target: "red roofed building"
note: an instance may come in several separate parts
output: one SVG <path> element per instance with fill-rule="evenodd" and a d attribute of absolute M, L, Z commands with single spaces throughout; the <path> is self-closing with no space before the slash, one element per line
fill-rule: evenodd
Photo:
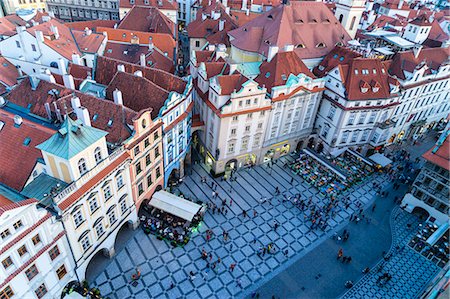
<path fill-rule="evenodd" d="M 270 60 L 278 51 L 282 51 L 286 47 L 294 46 L 294 51 L 303 61 L 308 67 L 312 67 L 318 64 L 325 55 L 337 44 L 344 44 L 351 39 L 347 32 L 324 3 L 320 2 L 304 1 L 292 1 L 287 4 L 280 5 L 267 12 L 238 28 L 229 32 L 230 42 L 232 46 L 231 51 L 231 59 L 237 62 L 261 61 L 266 59 Z"/>
<path fill-rule="evenodd" d="M 134 6 L 133 7 L 120 22 L 117 28 L 122 29 L 134 31 L 154 33 L 159 33 L 172 35 L 174 39 L 177 39 L 177 31 L 176 20 L 174 21 L 173 19 L 168 17 L 161 11 L 156 7 Z"/>
<path fill-rule="evenodd" d="M 48 11 L 52 12 L 55 16 L 57 18 L 66 22 L 86 21 L 95 20 L 111 20 L 118 21 L 119 17 L 118 2 L 113 2 L 108 4 L 101 2 L 97 0 L 90 1 L 77 4 L 73 3 L 69 3 L 64 0 L 53 0 L 46 3 L 47 5 Z"/>
<path fill-rule="evenodd" d="M 16 84 L 17 84 L 17 79 L 19 76 L 18 69 L 7 60 L 4 57 L 0 56 L 0 96 L 5 94 L 7 92 Z"/>
<path fill-rule="evenodd" d="M 388 70 L 389 62 L 385 62 L 372 58 L 354 57 L 344 64 L 338 64 L 330 70 L 325 78 L 327 82 L 321 106 L 317 116 L 316 125 L 321 141 L 317 149 L 324 150 L 333 154 L 338 153 L 343 149 L 350 148 L 364 153 L 379 147 L 387 143 L 394 129 L 395 123 L 392 119 L 393 111 L 399 103 L 399 84 L 389 76 Z"/>
<path fill-rule="evenodd" d="M 407 2 L 403 0 L 386 0 L 385 2 L 381 4 L 379 8 L 378 13 L 382 15 L 386 15 L 391 17 L 395 17 L 397 15 L 405 17 L 409 16 L 411 10 Z"/>
<path fill-rule="evenodd" d="M 177 11 L 179 7 L 177 2 L 173 0 L 119 0 L 119 10 L 120 20 L 123 20 L 125 17 L 131 10 L 134 6 L 139 6 L 143 8 L 149 8 L 153 9 L 156 8 L 167 17 L 174 23 L 177 23 Z M 182 6 L 179 8 L 182 9 Z"/>
<path fill-rule="evenodd" d="M 450 128 L 448 125 L 437 141 L 422 157 L 427 161 L 413 183 L 411 192 L 405 195 L 402 202 L 404 209 L 409 212 L 414 212 L 418 210 L 424 210 L 431 219 L 438 225 L 446 225 L 449 221 L 449 204 L 450 192 L 449 188 L 450 184 L 449 176 L 450 168 Z"/>

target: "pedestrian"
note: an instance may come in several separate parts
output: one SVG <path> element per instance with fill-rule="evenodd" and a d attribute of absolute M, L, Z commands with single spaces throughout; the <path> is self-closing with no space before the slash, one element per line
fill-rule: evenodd
<path fill-rule="evenodd" d="M 376 204 L 373 205 L 371 210 L 373 211 L 371 212 L 374 212 L 376 207 Z"/>
<path fill-rule="evenodd" d="M 238 278 L 236 281 L 236 285 L 242 288 L 242 284 L 240 279 Z"/>
<path fill-rule="evenodd" d="M 341 247 L 338 252 L 337 259 L 340 259 L 343 255 L 343 250 Z"/>
<path fill-rule="evenodd" d="M 172 281 L 169 287 L 169 291 L 170 290 L 174 288 L 174 284 Z"/>
<path fill-rule="evenodd" d="M 229 214 L 228 213 L 228 209 L 225 210 L 225 215 Z"/>
<path fill-rule="evenodd" d="M 287 248 L 284 252 L 284 256 L 287 257 L 289 252 Z"/>
<path fill-rule="evenodd" d="M 257 212 L 256 209 L 253 209 L 253 217 L 256 217 L 257 216 Z"/>
<path fill-rule="evenodd" d="M 210 261 L 211 261 L 213 256 L 212 257 L 212 253 L 209 254 Z"/>
<path fill-rule="evenodd" d="M 244 209 L 242 213 L 244 218 L 246 218 L 247 215 L 247 211 L 245 210 Z"/>
<path fill-rule="evenodd" d="M 221 263 L 221 259 L 222 258 L 218 257 L 217 263 Z"/>
<path fill-rule="evenodd" d="M 293 185 L 294 180 L 293 176 L 290 181 L 290 184 Z"/>
<path fill-rule="evenodd" d="M 230 264 L 230 268 L 229 266 L 231 272 L 233 272 L 236 265 L 236 263 L 234 263 Z"/>
<path fill-rule="evenodd" d="M 233 200 L 231 198 L 229 202 L 230 208 L 232 206 L 233 202 Z"/>
<path fill-rule="evenodd" d="M 196 278 L 194 272 L 192 271 L 189 272 L 190 278 L 191 282 L 192 281 Z"/>
<path fill-rule="evenodd" d="M 350 263 L 352 259 L 352 258 L 350 255 L 347 259 L 347 263 Z"/>

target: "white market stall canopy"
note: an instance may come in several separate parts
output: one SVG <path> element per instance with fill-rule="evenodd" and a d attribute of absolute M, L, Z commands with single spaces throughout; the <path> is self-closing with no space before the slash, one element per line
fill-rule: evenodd
<path fill-rule="evenodd" d="M 188 221 L 192 221 L 193 217 L 198 213 L 202 206 L 170 193 L 165 191 L 159 191 L 154 193 L 152 198 L 149 204 L 154 207 L 164 211 L 173 215 L 179 217 Z"/>
<path fill-rule="evenodd" d="M 369 157 L 370 161 L 371 160 L 382 167 L 386 167 L 388 165 L 392 163 L 392 160 L 391 160 L 382 154 L 378 153 L 376 153 Z"/>

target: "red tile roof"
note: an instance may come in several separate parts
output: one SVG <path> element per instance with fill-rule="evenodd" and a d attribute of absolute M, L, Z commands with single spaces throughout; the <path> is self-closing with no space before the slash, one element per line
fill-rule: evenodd
<path fill-rule="evenodd" d="M 105 40 L 105 36 L 103 34 L 91 33 L 87 33 L 84 31 L 72 30 L 72 33 L 77 43 L 79 48 L 82 52 L 89 53 L 97 53 L 99 50 L 101 46 L 103 41 Z"/>
<path fill-rule="evenodd" d="M 7 60 L 2 56 L 0 56 L 0 82 L 10 87 L 16 84 L 17 82 L 17 78 L 19 75 L 16 67 Z"/>
<path fill-rule="evenodd" d="M 37 202 L 37 200 L 33 198 L 28 199 L 22 200 L 20 201 L 12 202 L 3 206 L 0 206 L 0 216 L 5 212 L 21 207 Z"/>
<path fill-rule="evenodd" d="M 221 88 L 221 95 L 231 95 L 234 91 L 238 91 L 242 88 L 242 84 L 249 80 L 249 79 L 240 74 L 234 74 L 230 75 L 222 75 L 217 77 L 218 82 Z"/>
<path fill-rule="evenodd" d="M 132 125 L 132 119 L 137 113 L 129 108 L 123 106 L 117 105 L 110 101 L 100 99 L 91 95 L 72 90 L 58 84 L 54 84 L 44 81 L 40 81 L 37 89 L 33 91 L 28 78 L 19 84 L 8 94 L 7 99 L 11 102 L 25 108 L 31 103 L 30 113 L 40 116 L 44 118 L 48 118 L 44 103 L 49 103 L 53 116 L 55 115 L 53 101 L 61 111 L 64 111 L 64 105 L 66 105 L 70 114 L 72 111 L 71 102 L 71 98 L 73 94 L 80 98 L 81 105 L 89 110 L 91 121 L 91 125 L 96 128 L 106 131 L 109 133 L 106 137 L 107 141 L 111 143 L 120 143 L 129 138 L 131 133 L 128 124 Z M 57 100 L 51 93 L 52 89 L 59 92 Z M 109 123 L 112 119 L 112 124 Z"/>
<path fill-rule="evenodd" d="M 113 100 L 113 90 L 118 89 L 122 92 L 124 105 L 136 111 L 140 111 L 148 108 L 152 109 L 151 115 L 154 120 L 157 117 L 161 108 L 163 107 L 165 102 L 169 97 L 169 92 L 165 90 L 146 78 L 123 72 L 117 72 L 107 87 L 107 98 Z"/>
<path fill-rule="evenodd" d="M 254 80 L 262 86 L 263 84 L 267 89 L 270 92 L 273 87 L 285 85 L 288 77 L 291 73 L 296 76 L 302 73 L 312 78 L 316 78 L 298 56 L 292 51 L 289 52 L 281 52 L 276 54 L 273 59 L 269 62 L 265 61 L 261 64 L 260 69 L 260 74 Z"/>
<path fill-rule="evenodd" d="M 157 0 L 150 0 L 146 2 L 145 0 L 135 0 L 133 4 L 128 0 L 120 0 L 119 7 L 122 8 L 131 8 L 134 6 L 157 7 L 156 8 L 164 10 L 176 10 L 178 9 L 177 2 L 174 0 L 163 0 L 160 2 Z"/>
<path fill-rule="evenodd" d="M 0 120 L 4 123 L 3 127 L 0 131 L 0 182 L 18 191 L 21 191 L 31 174 L 38 158 L 42 158 L 41 151 L 34 147 L 46 140 L 56 132 L 55 131 L 41 125 L 32 122 L 24 118 L 20 127 L 15 126 L 13 114 L 3 110 L 0 113 Z M 28 145 L 23 145 L 27 137 L 31 140 Z"/>
<path fill-rule="evenodd" d="M 203 50 L 205 51 L 195 51 L 196 67 L 198 67 L 199 66 L 201 62 L 212 62 L 214 61 L 215 53 L 214 51 L 209 51 Z"/>
<path fill-rule="evenodd" d="M 326 76 L 328 72 L 335 68 L 338 65 L 348 64 L 352 59 L 363 56 L 362 55 L 348 48 L 337 46 L 329 53 L 328 53 L 318 66 L 313 69 L 313 73 L 318 77 L 322 77 Z"/>
<path fill-rule="evenodd" d="M 76 89 L 78 89 L 80 85 L 87 77 L 92 75 L 92 68 L 86 66 L 82 66 L 74 64 L 69 62 L 67 73 L 73 76 Z M 61 84 L 59 85 L 64 85 L 63 76 L 61 75 L 52 73 L 52 74 L 55 79 L 56 83 Z"/>
<path fill-rule="evenodd" d="M 0 194 L 0 208 L 5 207 L 3 206 L 9 205 L 13 203 L 13 201 L 12 201 L 6 197 Z"/>
<path fill-rule="evenodd" d="M 389 73 L 396 76 L 400 79 L 405 80 L 406 78 L 404 72 L 405 71 L 412 73 L 417 66 L 422 63 L 426 63 L 429 68 L 433 70 L 437 70 L 440 66 L 448 60 L 449 55 L 448 48 L 427 48 L 421 50 L 417 58 L 414 55 L 413 51 L 398 52 L 393 58 L 393 61 L 389 70 Z"/>
<path fill-rule="evenodd" d="M 34 36 L 36 36 L 35 31 L 42 31 L 44 35 L 44 43 L 58 53 L 67 59 L 72 60 L 72 54 L 75 53 L 81 55 L 81 53 L 73 36 L 69 28 L 56 19 L 52 19 L 49 21 L 41 24 L 27 29 L 28 32 Z M 54 38 L 54 34 L 51 29 L 51 26 L 58 28 L 59 38 Z"/>
<path fill-rule="evenodd" d="M 57 205 L 63 211 L 69 208 L 73 204 L 79 200 L 79 198 L 100 182 L 120 165 L 125 161 L 130 158 L 129 154 L 125 151 L 124 153 L 107 166 L 82 186 L 73 193 L 66 198 L 66 199 Z"/>
<path fill-rule="evenodd" d="M 144 77 L 151 81 L 160 87 L 167 91 L 175 91 L 181 94 L 183 94 L 186 88 L 187 83 L 179 77 L 164 71 L 154 68 L 144 67 L 137 65 L 105 57 L 99 56 L 97 60 L 95 76 L 95 80 L 101 84 L 108 85 L 111 81 L 117 70 L 118 65 L 124 65 L 125 71 L 131 74 L 138 70 L 142 71 Z"/>
<path fill-rule="evenodd" d="M 169 34 L 173 36 L 177 34 L 177 28 L 175 24 L 166 16 L 158 9 L 154 7 L 134 6 L 126 15 L 121 21 L 117 29 L 123 29 L 135 31 L 155 33 L 162 33 Z"/>
<path fill-rule="evenodd" d="M 391 96 L 390 92 L 388 71 L 379 59 L 372 58 L 355 58 L 350 61 L 347 70 L 346 68 L 342 68 L 345 81 L 343 82 L 346 90 L 348 100 L 357 100 L 380 99 L 390 98 Z M 368 89 L 365 92 L 361 89 L 364 87 Z M 378 88 L 378 91 L 374 91 L 373 88 Z"/>
<path fill-rule="evenodd" d="M 436 145 L 435 145 L 422 156 L 424 158 L 430 162 L 443 168 L 449 171 L 450 171 L 450 133 L 445 139 L 440 146 Z M 446 135 L 446 132 L 442 133 Z M 437 151 L 436 147 L 438 147 Z"/>
<path fill-rule="evenodd" d="M 177 43 L 173 38 L 172 34 L 155 33 L 135 31 L 123 29 L 116 29 L 110 28 L 98 27 L 97 30 L 98 33 L 106 32 L 108 37 L 109 42 L 113 41 L 125 43 L 129 43 L 136 42 L 141 45 L 148 45 L 151 38 L 154 47 L 156 47 L 164 53 L 167 53 L 167 57 L 173 58 L 174 48 L 177 48 Z"/>
<path fill-rule="evenodd" d="M 428 19 L 428 17 L 424 14 L 421 15 L 415 18 L 409 23 L 418 26 L 431 26 L 431 24 Z"/>
<path fill-rule="evenodd" d="M 449 38 L 449 35 L 445 33 L 445 32 L 441 27 L 438 22 L 439 21 L 434 20 L 431 24 L 432 28 L 431 26 L 430 32 L 427 38 L 429 40 L 438 42 L 442 43 L 446 42 Z"/>
<path fill-rule="evenodd" d="M 391 9 L 395 9 L 395 10 L 399 9 L 398 6 L 400 2 L 400 0 L 387 0 L 380 6 Z M 410 8 L 407 2 L 405 1 L 403 1 L 403 3 L 400 9 L 403 10 L 410 10 Z"/>
<path fill-rule="evenodd" d="M 7 18 L 3 17 L 4 18 L 0 18 L 0 35 L 7 36 L 12 36 L 16 34 L 16 25 L 9 21 Z"/>
<path fill-rule="evenodd" d="M 395 18 L 385 15 L 378 15 L 378 16 L 375 20 L 367 29 L 369 31 L 375 30 L 376 29 L 383 28 L 389 25 L 396 27 L 405 27 L 408 23 L 407 19 L 401 16 L 399 16 Z"/>
<path fill-rule="evenodd" d="M 110 58 L 119 60 L 134 64 L 140 64 L 140 55 L 142 54 L 146 55 L 146 65 L 169 72 L 173 72 L 174 68 L 173 60 L 169 57 L 161 53 L 157 49 L 149 50 L 149 46 L 140 46 L 136 44 L 126 44 L 114 42 L 108 42 L 106 46 L 104 56 Z"/>
<path fill-rule="evenodd" d="M 207 78 L 204 79 L 209 79 L 213 77 L 223 73 L 226 68 L 227 64 L 224 62 L 206 62 L 205 65 L 207 77 Z"/>
<path fill-rule="evenodd" d="M 100 32 L 96 29 L 99 27 L 106 28 L 114 28 L 114 27 L 117 23 L 117 21 L 111 20 L 92 20 L 88 21 L 81 21 L 75 22 L 65 23 L 66 26 L 73 30 L 78 30 L 82 31 L 86 28 L 88 28 L 97 32 Z"/>
<path fill-rule="evenodd" d="M 325 55 L 338 43 L 346 44 L 351 38 L 329 9 L 322 2 L 304 1 L 292 1 L 288 5 L 280 5 L 272 9 L 244 25 L 228 33 L 232 37 L 231 44 L 237 48 L 251 52 L 256 52 L 267 57 L 270 45 L 277 46 L 281 49 L 287 45 L 294 45 L 296 54 L 302 59 L 318 58 Z"/>
<path fill-rule="evenodd" d="M 249 22 L 259 16 L 262 13 L 251 12 L 247 15 L 245 11 L 239 10 L 232 10 L 231 9 L 230 14 L 231 17 L 238 26 L 241 26 Z"/>

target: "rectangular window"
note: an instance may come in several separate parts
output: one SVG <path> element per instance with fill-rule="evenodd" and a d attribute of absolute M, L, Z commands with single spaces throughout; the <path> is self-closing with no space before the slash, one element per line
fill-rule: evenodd
<path fill-rule="evenodd" d="M 156 170 L 156 179 L 157 179 L 161 176 L 161 172 L 159 166 Z"/>
<path fill-rule="evenodd" d="M 9 299 L 14 296 L 14 293 L 10 287 L 11 286 L 7 286 L 2 290 L 0 292 L 0 298 L 3 299 Z"/>
<path fill-rule="evenodd" d="M 239 101 L 238 104 L 239 107 L 242 107 L 243 103 L 243 101 Z"/>
<path fill-rule="evenodd" d="M 105 200 L 107 200 L 112 197 L 111 187 L 109 185 L 107 186 L 103 189 L 103 192 Z"/>
<path fill-rule="evenodd" d="M 158 146 L 156 149 L 155 147 L 155 159 L 160 156 L 159 150 Z"/>
<path fill-rule="evenodd" d="M 67 273 L 67 271 L 64 264 L 60 266 L 56 271 L 58 278 L 60 281 Z"/>
<path fill-rule="evenodd" d="M 233 116 L 232 121 L 238 121 L 238 116 Z"/>
<path fill-rule="evenodd" d="M 153 184 L 152 179 L 152 178 L 151 174 L 147 176 L 147 186 L 148 188 Z"/>
<path fill-rule="evenodd" d="M 236 135 L 236 129 L 234 128 L 232 129 L 231 130 L 231 135 Z"/>
<path fill-rule="evenodd" d="M 39 272 L 36 266 L 34 264 L 28 268 L 25 272 L 26 276 L 30 282 Z"/>
<path fill-rule="evenodd" d="M 235 149 L 234 150 L 235 145 L 234 142 L 230 142 L 228 145 L 228 153 L 234 153 Z"/>
<path fill-rule="evenodd" d="M 149 138 L 146 138 L 144 141 L 144 147 L 147 148 L 150 144 Z"/>
<path fill-rule="evenodd" d="M 115 213 L 115 212 L 116 211 L 112 210 L 108 213 L 108 217 L 109 219 L 110 225 L 113 225 L 117 220 Z"/>
<path fill-rule="evenodd" d="M 352 137 L 351 142 L 354 143 L 355 143 L 359 134 L 359 131 L 354 131 L 352 135 Z"/>
<path fill-rule="evenodd" d="M 246 101 L 246 105 L 250 105 L 251 104 L 251 100 L 249 99 L 247 100 Z"/>
<path fill-rule="evenodd" d="M 39 234 L 35 235 L 32 239 L 33 245 L 35 245 L 35 246 L 41 242 Z"/>
<path fill-rule="evenodd" d="M 123 178 L 121 175 L 116 178 L 117 182 L 117 188 L 119 189 L 124 186 Z"/>
<path fill-rule="evenodd" d="M 155 132 L 153 135 L 153 139 L 156 140 L 160 137 L 159 136 L 158 132 Z"/>
<path fill-rule="evenodd" d="M 96 234 L 97 232 L 97 237 L 99 238 L 104 234 L 104 230 L 102 222 L 100 222 L 95 226 Z"/>
<path fill-rule="evenodd" d="M 142 167 L 140 161 L 138 161 L 139 162 L 135 165 L 136 175 L 137 177 L 142 171 Z"/>
<path fill-rule="evenodd" d="M 349 132 L 348 131 L 344 131 L 341 138 L 341 142 L 339 143 L 346 143 L 349 136 Z"/>
<path fill-rule="evenodd" d="M 148 154 L 147 156 L 146 154 L 145 161 L 146 166 L 148 166 L 152 163 L 151 162 L 150 154 Z"/>
<path fill-rule="evenodd" d="M 333 120 L 336 110 L 336 109 L 337 108 L 332 106 L 330 109 L 327 117 L 331 120 Z"/>
<path fill-rule="evenodd" d="M 127 205 L 126 200 L 123 200 L 120 204 L 122 214 L 123 214 L 125 213 L 127 209 Z"/>
<path fill-rule="evenodd" d="M 261 111 L 260 113 L 260 117 L 264 116 L 265 115 L 265 111 Z"/>
<path fill-rule="evenodd" d="M 138 185 L 138 195 L 142 195 L 144 191 L 143 185 L 144 184 L 140 183 Z"/>
<path fill-rule="evenodd" d="M 6 269 L 7 269 L 12 265 L 13 265 L 12 259 L 9 256 L 3 260 L 2 263 L 3 267 Z"/>
<path fill-rule="evenodd" d="M 195 41 L 195 47 L 199 48 L 200 46 L 200 41 Z"/>
<path fill-rule="evenodd" d="M 54 246 L 54 247 L 50 249 L 48 253 L 50 258 L 52 261 L 57 258 L 60 254 L 60 253 L 59 249 L 57 245 Z"/>
<path fill-rule="evenodd" d="M 87 251 L 90 247 L 91 246 L 89 237 L 87 234 L 81 241 L 81 243 L 83 251 Z"/>
<path fill-rule="evenodd" d="M 33 44 L 31 44 L 32 51 L 35 52 L 37 51 L 36 48 L 37 47 Z"/>
<path fill-rule="evenodd" d="M 19 220 L 13 224 L 14 229 L 17 230 L 22 227 L 23 227 L 23 224 L 21 220 Z"/>
<path fill-rule="evenodd" d="M 139 145 L 135 147 L 134 150 L 134 154 L 135 156 L 139 154 L 140 152 L 140 150 Z"/>
<path fill-rule="evenodd" d="M 322 137 L 326 138 L 328 134 L 330 128 L 327 124 L 326 126 L 324 126 L 322 133 Z"/>
<path fill-rule="evenodd" d="M 246 126 L 245 128 L 245 132 L 250 132 L 250 126 Z"/>
<path fill-rule="evenodd" d="M 47 289 L 45 285 L 46 284 L 41 284 L 35 291 L 36 296 L 40 299 L 41 298 L 47 293 Z"/>
<path fill-rule="evenodd" d="M 84 221 L 84 220 L 81 210 L 79 210 L 73 214 L 74 222 L 76 227 L 79 227 Z"/>
<path fill-rule="evenodd" d="M 376 114 L 376 112 L 371 112 L 368 123 L 371 124 L 375 122 Z"/>
<path fill-rule="evenodd" d="M 349 117 L 347 124 L 348 125 L 353 125 L 356 115 L 354 112 L 352 112 Z"/>
<path fill-rule="evenodd" d="M 99 207 L 97 200 L 98 199 L 94 196 L 89 202 L 89 205 L 91 213 L 92 215 Z"/>
<path fill-rule="evenodd" d="M 252 113 L 248 113 L 250 114 L 247 114 L 247 119 L 251 119 L 252 117 Z"/>
<path fill-rule="evenodd" d="M 371 130 L 365 130 L 362 135 L 360 141 L 363 142 L 367 140 L 368 135 L 370 131 Z"/>
<path fill-rule="evenodd" d="M 367 114 L 367 112 L 362 112 L 359 118 L 358 123 L 359 124 L 363 124 L 365 123 L 365 119 Z"/>
<path fill-rule="evenodd" d="M 21 48 L 20 42 L 18 41 L 16 41 L 16 44 L 17 48 Z"/>
<path fill-rule="evenodd" d="M 263 123 L 258 123 L 257 127 L 258 129 L 262 129 Z"/>
<path fill-rule="evenodd" d="M 241 150 L 244 151 L 248 149 L 248 140 L 249 142 L 248 138 L 244 138 L 242 141 Z"/>
<path fill-rule="evenodd" d="M 10 229 L 8 229 L 4 230 L 4 231 L 0 233 L 1 238 L 4 239 L 11 235 L 10 231 L 8 230 Z"/>
<path fill-rule="evenodd" d="M 21 257 L 27 253 L 28 253 L 26 246 L 27 245 L 24 245 L 20 247 L 17 251 Z"/>

